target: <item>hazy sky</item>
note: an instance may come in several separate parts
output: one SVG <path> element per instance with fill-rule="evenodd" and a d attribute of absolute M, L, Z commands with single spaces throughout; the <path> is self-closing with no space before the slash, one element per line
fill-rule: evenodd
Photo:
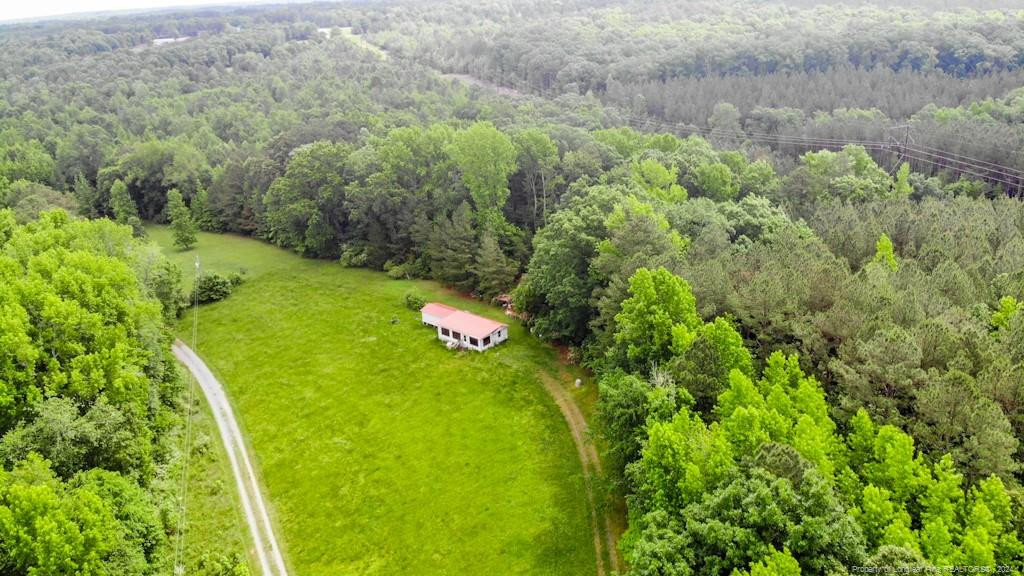
<path fill-rule="evenodd" d="M 2 0 L 0 4 L 0 21 L 60 15 L 74 13 L 112 10 L 141 9 L 174 6 L 221 4 L 237 3 L 232 1 L 204 0 L 93 0 L 89 1 L 75 0 Z"/>

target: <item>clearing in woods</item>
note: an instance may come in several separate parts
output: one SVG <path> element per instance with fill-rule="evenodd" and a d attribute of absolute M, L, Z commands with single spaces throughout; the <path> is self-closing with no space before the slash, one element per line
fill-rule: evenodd
<path fill-rule="evenodd" d="M 577 391 L 570 382 L 581 374 L 559 363 L 557 351 L 531 337 L 518 323 L 510 322 L 510 341 L 485 353 L 448 351 L 402 302 L 409 291 L 499 319 L 500 311 L 452 293 L 431 282 L 391 280 L 379 272 L 344 268 L 333 262 L 307 260 L 252 239 L 201 233 L 197 250 L 183 253 L 171 248 L 169 229 L 154 226 L 149 233 L 185 269 L 199 253 L 206 271 L 225 273 L 245 271 L 246 281 L 225 301 L 202 307 L 197 351 L 226 388 L 257 463 L 288 562 L 299 574 L 610 574 L 608 522 L 592 525 L 589 487 L 572 433 L 545 386 L 558 386 L 584 416 L 593 410 L 592 383 Z M 178 334 L 188 336 L 191 324 L 183 320 Z M 598 517 L 605 515 L 597 494 Z M 599 563 L 594 540 L 601 542 Z"/>

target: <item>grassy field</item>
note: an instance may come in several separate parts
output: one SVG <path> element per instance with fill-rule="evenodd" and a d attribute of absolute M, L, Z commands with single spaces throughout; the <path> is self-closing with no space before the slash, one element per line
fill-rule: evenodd
<path fill-rule="evenodd" d="M 513 322 L 509 342 L 484 354 L 448 351 L 402 302 L 408 291 L 500 319 L 500 312 L 447 291 L 433 283 L 391 280 L 376 272 L 341 268 L 337 263 L 305 260 L 249 238 L 201 234 L 198 249 L 187 253 L 166 249 L 189 273 L 197 253 L 206 271 L 244 272 L 247 280 L 228 300 L 201 308 L 198 350 L 228 390 L 257 459 L 293 570 L 298 574 L 594 574 L 595 558 L 581 466 L 566 425 L 538 378 L 541 371 L 566 383 L 579 375 L 559 363 L 556 351 L 536 341 Z M 168 230 L 154 227 L 149 235 L 164 247 L 170 245 Z M 592 406 L 592 385 L 574 392 L 582 406 Z M 190 335 L 190 322 L 182 321 L 181 335 Z"/>

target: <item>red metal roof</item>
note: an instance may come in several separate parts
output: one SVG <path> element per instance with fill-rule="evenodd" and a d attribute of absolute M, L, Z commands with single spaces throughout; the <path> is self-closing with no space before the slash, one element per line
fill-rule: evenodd
<path fill-rule="evenodd" d="M 502 327 L 508 327 L 505 324 L 464 311 L 459 310 L 451 313 L 444 317 L 439 323 L 440 326 L 469 336 L 482 339 Z"/>
<path fill-rule="evenodd" d="M 457 311 L 457 309 L 455 308 L 441 303 L 431 302 L 424 305 L 420 312 L 440 318 L 443 318 Z"/>

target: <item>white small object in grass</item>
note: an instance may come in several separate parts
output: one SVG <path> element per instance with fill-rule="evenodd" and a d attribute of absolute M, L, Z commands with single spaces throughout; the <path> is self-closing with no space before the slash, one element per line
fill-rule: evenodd
<path fill-rule="evenodd" d="M 580 388 L 583 384 L 581 379 L 577 378 L 575 381 L 575 386 L 578 388 Z"/>

